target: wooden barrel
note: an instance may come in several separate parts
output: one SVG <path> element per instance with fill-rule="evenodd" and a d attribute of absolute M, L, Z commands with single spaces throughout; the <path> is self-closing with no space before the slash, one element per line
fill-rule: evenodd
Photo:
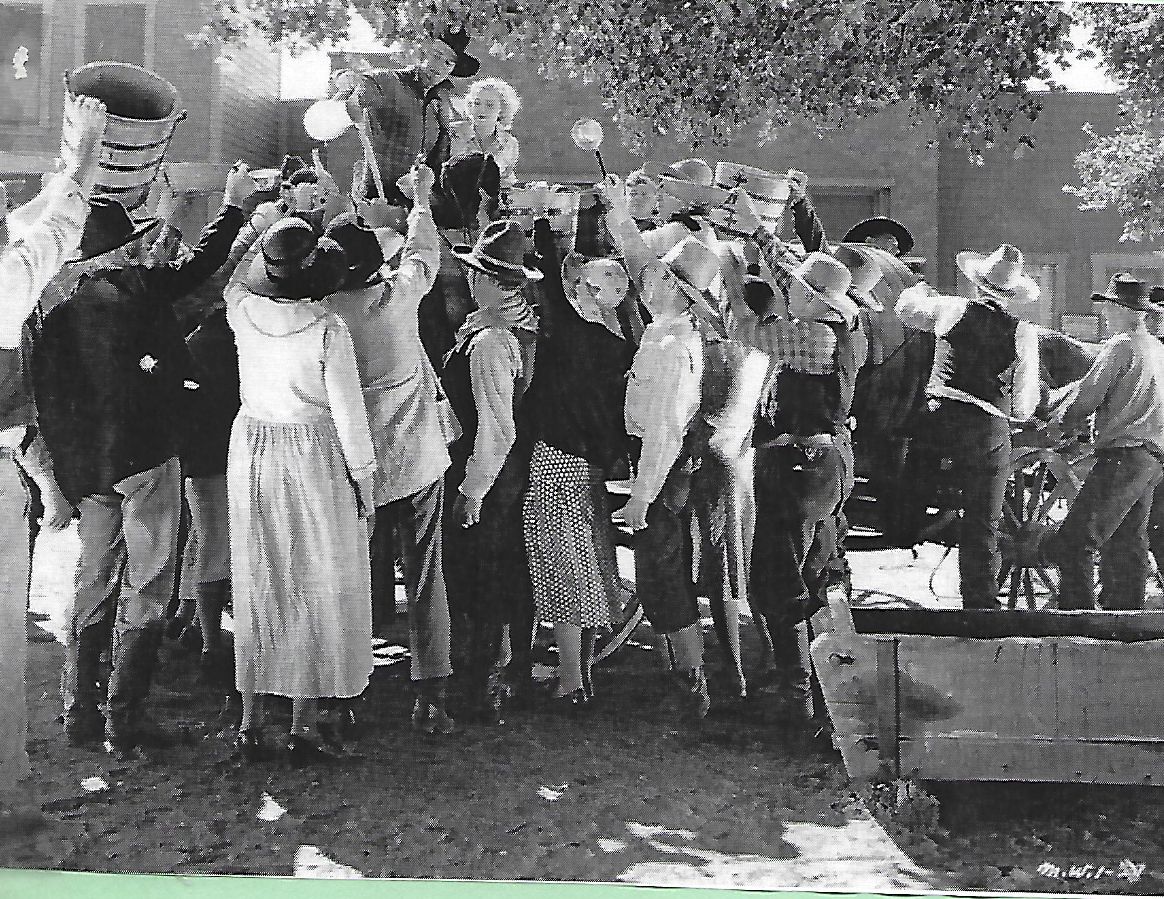
<path fill-rule="evenodd" d="M 97 180 L 94 193 L 116 199 L 132 214 L 144 205 L 178 123 L 187 113 L 178 109 L 179 95 L 174 86 L 158 75 L 138 66 L 117 62 L 93 62 L 65 75 L 65 103 L 62 133 L 62 153 L 75 151 L 78 131 L 73 112 L 82 96 L 94 97 L 105 103 L 108 116 Z"/>

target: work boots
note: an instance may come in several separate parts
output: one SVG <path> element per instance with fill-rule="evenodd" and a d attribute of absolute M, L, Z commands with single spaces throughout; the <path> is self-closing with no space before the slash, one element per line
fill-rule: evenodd
<path fill-rule="evenodd" d="M 415 682 L 417 693 L 412 715 L 412 724 L 414 729 L 429 734 L 447 735 L 455 733 L 459 730 L 455 722 L 447 713 L 445 706 L 446 678 L 432 678 Z"/>
<path fill-rule="evenodd" d="M 108 715 L 106 725 L 106 741 L 111 752 L 117 755 L 132 755 L 137 747 L 144 745 L 160 745 L 170 741 L 150 723 L 144 714 L 144 705 L 149 693 L 165 623 L 158 620 L 138 628 L 128 629 L 117 635 L 114 644 L 112 672 L 109 681 Z"/>
<path fill-rule="evenodd" d="M 64 710 L 64 729 L 70 744 L 76 746 L 100 742 L 103 733 L 104 720 L 99 709 L 100 695 L 100 659 L 109 644 L 111 634 L 109 625 L 104 623 L 86 626 L 67 644 L 61 685 Z"/>

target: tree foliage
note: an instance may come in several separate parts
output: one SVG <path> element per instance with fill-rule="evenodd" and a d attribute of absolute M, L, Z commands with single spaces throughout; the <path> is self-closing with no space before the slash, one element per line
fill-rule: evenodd
<path fill-rule="evenodd" d="M 1048 63 L 1064 61 L 1072 16 L 1058 4 L 973 0 L 395 0 L 265 0 L 209 0 L 206 38 L 243 42 L 256 32 L 270 39 L 308 47 L 344 38 L 351 8 L 369 21 L 383 41 L 405 40 L 461 23 L 495 55 L 520 55 L 548 77 L 570 77 L 599 83 L 610 114 L 633 146 L 648 144 L 654 135 L 667 134 L 691 143 L 726 143 L 746 125 L 770 128 L 804 116 L 823 129 L 902 103 L 918 121 L 935 122 L 955 140 L 974 151 L 1026 138 L 1025 126 L 1038 115 L 1038 101 L 1026 88 L 1029 78 L 1050 79 Z"/>
<path fill-rule="evenodd" d="M 1164 238 L 1164 90 L 1164 6 L 1153 4 L 1123 4 L 1089 3 L 1080 5 L 1079 15 L 1093 31 L 1093 43 L 1109 75 L 1121 83 L 1121 125 L 1109 135 L 1087 128 L 1091 144 L 1076 159 L 1078 183 L 1064 189 L 1080 198 L 1081 210 L 1115 208 L 1125 220 L 1123 240 Z"/>

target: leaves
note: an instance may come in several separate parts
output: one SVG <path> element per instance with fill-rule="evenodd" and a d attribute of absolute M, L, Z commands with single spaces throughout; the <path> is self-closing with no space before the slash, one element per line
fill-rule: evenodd
<path fill-rule="evenodd" d="M 746 126 L 779 126 L 801 116 L 825 127 L 835 127 L 903 102 L 917 122 L 938 120 L 954 140 L 980 150 L 982 131 L 1004 132 L 1012 122 L 1036 115 L 1036 104 L 1025 88 L 1028 78 L 1049 78 L 1048 62 L 1064 60 L 1072 18 L 1057 5 L 977 0 L 944 3 L 909 0 L 697 0 L 521 0 L 403 0 L 390 6 L 371 0 L 354 0 L 350 8 L 369 20 L 382 40 L 408 40 L 461 23 L 493 53 L 522 55 L 546 77 L 565 77 L 601 84 L 604 103 L 631 146 L 643 146 L 662 133 L 696 144 L 729 142 Z M 237 42 L 254 33 L 297 46 L 343 39 L 350 18 L 347 0 L 208 0 L 208 22 L 202 38 Z"/>

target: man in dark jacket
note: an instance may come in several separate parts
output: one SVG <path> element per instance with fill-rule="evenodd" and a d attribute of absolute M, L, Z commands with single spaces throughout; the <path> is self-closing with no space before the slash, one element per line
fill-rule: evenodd
<path fill-rule="evenodd" d="M 222 211 L 205 229 L 194 252 L 183 261 L 153 266 L 140 264 L 141 241 L 157 221 L 135 226 L 119 203 L 104 198 L 93 201 L 77 259 L 86 269 L 67 300 L 48 314 L 32 362 L 40 426 L 63 494 L 80 509 L 79 535 L 81 546 L 74 600 L 69 614 L 63 691 L 66 733 L 74 744 L 99 740 L 103 729 L 110 752 L 131 757 L 144 739 L 161 736 L 147 728 L 142 713 L 174 584 L 181 489 L 178 455 L 189 392 L 197 389 L 192 362 L 170 304 L 209 278 L 224 262 L 245 217 L 240 207 L 256 187 L 245 166 L 238 164 L 228 176 Z M 103 723 L 98 712 L 97 665 L 112 626 L 116 633 L 108 693 L 108 719 Z"/>

